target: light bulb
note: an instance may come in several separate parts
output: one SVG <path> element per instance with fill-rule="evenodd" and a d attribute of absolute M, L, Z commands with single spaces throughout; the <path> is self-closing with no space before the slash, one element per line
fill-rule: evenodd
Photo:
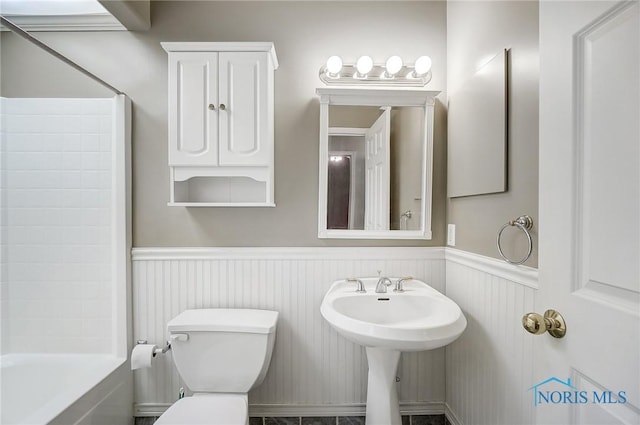
<path fill-rule="evenodd" d="M 356 68 L 360 76 L 365 76 L 372 70 L 373 66 L 373 61 L 371 57 L 369 56 L 362 56 L 357 60 L 356 64 Z"/>
<path fill-rule="evenodd" d="M 414 67 L 416 76 L 421 76 L 425 74 L 430 71 L 432 64 L 431 58 L 428 56 L 421 56 L 416 60 L 415 65 Z"/>
<path fill-rule="evenodd" d="M 387 59 L 387 60 L 385 68 L 388 76 L 393 76 L 399 72 L 402 69 L 403 63 L 402 59 L 398 56 L 392 56 Z"/>
<path fill-rule="evenodd" d="M 332 56 L 327 60 L 326 67 L 326 68 L 329 74 L 329 76 L 334 78 L 337 77 L 342 68 L 343 64 L 342 59 L 338 56 Z"/>

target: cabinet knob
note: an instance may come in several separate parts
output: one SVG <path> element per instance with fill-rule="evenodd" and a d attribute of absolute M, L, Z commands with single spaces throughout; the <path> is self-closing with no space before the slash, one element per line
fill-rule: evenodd
<path fill-rule="evenodd" d="M 219 109 L 223 111 L 227 108 L 226 107 L 225 104 L 220 104 Z"/>
<path fill-rule="evenodd" d="M 215 106 L 213 104 L 209 104 L 208 107 L 209 110 L 215 110 Z"/>

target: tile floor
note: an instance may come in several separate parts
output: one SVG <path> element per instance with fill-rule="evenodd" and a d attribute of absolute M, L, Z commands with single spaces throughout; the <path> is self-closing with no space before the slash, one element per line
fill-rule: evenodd
<path fill-rule="evenodd" d="M 352 416 L 346 417 L 342 416 L 338 417 L 333 416 L 329 417 L 251 417 L 248 425 L 365 425 L 365 416 L 359 417 Z M 422 415 L 402 416 L 402 425 L 451 425 L 444 414 L 438 415 Z M 153 425 L 158 417 L 135 417 L 135 425 Z"/>

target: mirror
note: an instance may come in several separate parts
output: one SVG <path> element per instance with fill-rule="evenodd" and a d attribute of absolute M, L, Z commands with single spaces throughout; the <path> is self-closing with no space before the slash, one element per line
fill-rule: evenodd
<path fill-rule="evenodd" d="M 358 89 L 317 89 L 321 99 L 320 161 L 318 237 L 323 238 L 395 239 L 431 239 L 431 187 L 433 111 L 434 97 L 439 93 L 415 90 Z"/>
<path fill-rule="evenodd" d="M 452 198 L 456 197 L 505 192 L 507 188 L 507 111 L 508 107 L 507 84 L 508 55 L 506 50 L 493 58 L 470 78 L 449 98 L 448 111 L 448 119 L 450 123 L 464 123 L 464 125 L 454 125 L 450 127 L 448 137 L 448 175 L 447 180 L 448 196 Z"/>

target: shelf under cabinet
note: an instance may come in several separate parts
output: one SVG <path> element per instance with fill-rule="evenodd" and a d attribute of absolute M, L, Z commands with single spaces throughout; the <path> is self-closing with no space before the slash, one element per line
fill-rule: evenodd
<path fill-rule="evenodd" d="M 183 207 L 274 207 L 277 205 L 274 203 L 270 203 L 266 202 L 262 203 L 257 202 L 255 203 L 224 203 L 202 202 L 170 202 L 166 205 L 170 206 Z"/>

